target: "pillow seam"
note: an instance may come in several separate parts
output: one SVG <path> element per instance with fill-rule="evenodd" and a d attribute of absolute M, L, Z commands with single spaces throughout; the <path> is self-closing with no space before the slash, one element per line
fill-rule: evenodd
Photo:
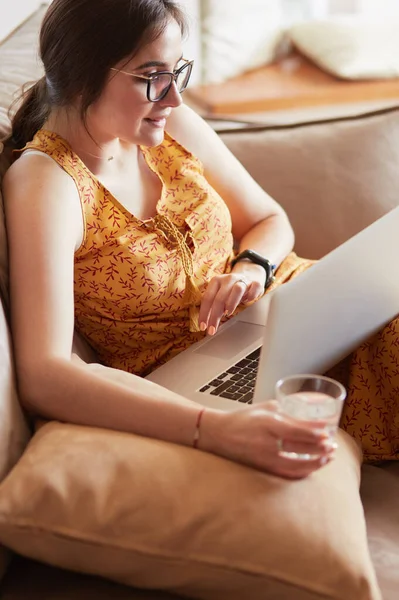
<path fill-rule="evenodd" d="M 14 520 L 12 527 L 16 527 L 21 530 L 30 531 L 33 535 L 43 533 L 51 537 L 65 539 L 68 541 L 76 541 L 85 545 L 100 546 L 104 549 L 109 546 L 114 550 L 127 551 L 146 557 L 178 562 L 182 564 L 189 562 L 186 557 L 168 556 L 164 554 L 151 553 L 149 550 L 135 549 L 131 549 L 124 546 L 113 543 L 104 543 L 104 539 L 98 540 L 73 537 L 72 531 L 64 532 L 59 529 L 52 531 L 44 527 L 40 527 L 25 522 L 21 520 Z M 318 595 L 326 600 L 337 600 L 338 597 L 327 592 L 308 588 L 289 579 L 285 580 L 278 576 L 252 570 L 247 566 L 237 565 L 233 568 L 226 564 L 212 563 L 203 558 L 191 557 L 190 555 L 189 561 L 221 571 L 224 571 L 228 573 L 237 571 L 247 576 L 260 578 L 265 576 L 280 583 L 298 588 Z M 0 513 L 0 522 L 8 526 L 9 522 L 2 519 Z"/>

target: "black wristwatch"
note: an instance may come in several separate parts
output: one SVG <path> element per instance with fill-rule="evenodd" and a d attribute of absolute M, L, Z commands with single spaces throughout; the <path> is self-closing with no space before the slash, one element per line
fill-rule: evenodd
<path fill-rule="evenodd" d="M 265 290 L 274 280 L 274 272 L 277 265 L 274 265 L 267 259 L 258 253 L 250 249 L 246 249 L 237 255 L 231 262 L 231 270 L 236 264 L 236 263 L 242 260 L 248 260 L 263 267 L 265 269 L 266 275 Z"/>

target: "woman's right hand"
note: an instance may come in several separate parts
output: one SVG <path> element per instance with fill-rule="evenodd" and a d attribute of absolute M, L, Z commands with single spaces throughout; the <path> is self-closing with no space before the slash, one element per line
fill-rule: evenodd
<path fill-rule="evenodd" d="M 276 401 L 269 401 L 235 411 L 223 413 L 205 410 L 202 418 L 199 448 L 225 457 L 229 459 L 284 478 L 299 479 L 306 477 L 333 459 L 336 447 L 320 427 L 320 423 L 305 422 L 301 423 L 278 412 L 278 405 Z M 281 445 L 285 451 L 318 455 L 317 459 L 305 460 L 288 458 L 280 455 Z"/>

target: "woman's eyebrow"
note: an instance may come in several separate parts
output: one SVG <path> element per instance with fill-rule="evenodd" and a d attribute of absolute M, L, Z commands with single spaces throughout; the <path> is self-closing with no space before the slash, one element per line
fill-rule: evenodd
<path fill-rule="evenodd" d="M 164 62 L 158 61 L 149 61 L 147 62 L 142 64 L 138 66 L 133 69 L 134 71 L 139 70 L 145 69 L 153 67 L 157 67 L 161 68 L 166 69 L 168 68 L 168 64 Z M 176 65 L 181 59 L 182 61 L 183 54 L 176 62 Z"/>
<path fill-rule="evenodd" d="M 132 70 L 140 70 L 152 67 L 167 67 L 166 63 L 158 61 L 149 61 L 145 63 L 136 67 Z"/>

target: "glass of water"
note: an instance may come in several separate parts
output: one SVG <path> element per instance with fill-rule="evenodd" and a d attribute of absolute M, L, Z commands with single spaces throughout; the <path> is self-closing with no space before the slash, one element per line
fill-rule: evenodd
<path fill-rule="evenodd" d="M 276 398 L 279 404 L 279 412 L 299 421 L 306 421 L 316 423 L 320 422 L 321 427 L 333 441 L 339 422 L 344 401 L 346 397 L 346 391 L 343 385 L 335 380 L 324 376 L 312 374 L 303 374 L 284 377 L 277 382 L 275 388 Z M 289 458 L 307 460 L 316 459 L 318 455 L 284 451 L 283 445 L 279 455 Z"/>

